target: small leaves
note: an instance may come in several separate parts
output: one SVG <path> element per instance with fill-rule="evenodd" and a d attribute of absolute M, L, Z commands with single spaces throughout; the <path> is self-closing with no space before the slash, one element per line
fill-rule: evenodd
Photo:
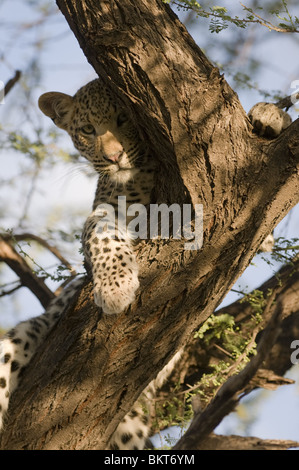
<path fill-rule="evenodd" d="M 27 154 L 29 156 L 37 162 L 39 162 L 45 159 L 47 155 L 47 152 L 42 142 L 38 140 L 32 141 L 27 137 L 24 134 L 15 132 L 10 132 L 8 136 L 8 140 L 11 144 L 11 148 L 23 154 Z"/>
<path fill-rule="evenodd" d="M 12 149 L 22 155 L 30 158 L 36 165 L 40 165 L 45 162 L 49 163 L 53 161 L 57 161 L 57 156 L 60 161 L 71 162 L 78 160 L 78 153 L 74 152 L 71 153 L 63 150 L 59 145 L 60 134 L 55 129 L 51 128 L 47 131 L 43 131 L 40 129 L 34 129 L 34 136 L 29 137 L 25 132 L 15 131 L 5 131 L 0 125 L 0 149 Z"/>
<path fill-rule="evenodd" d="M 209 355 L 213 349 L 213 354 L 214 360 L 210 363 L 208 369 L 202 373 L 200 381 L 182 391 L 177 387 L 166 401 L 156 400 L 155 405 L 155 415 L 156 417 L 155 428 L 160 429 L 173 425 L 177 425 L 184 428 L 193 415 L 193 409 L 192 404 L 195 397 L 199 397 L 202 406 L 205 407 L 215 395 L 217 391 L 228 378 L 242 370 L 248 363 L 252 356 L 256 355 L 256 349 L 257 345 L 255 339 L 258 332 L 261 328 L 261 313 L 265 309 L 270 292 L 264 297 L 261 291 L 256 290 L 243 299 L 247 301 L 252 305 L 254 313 L 247 323 L 242 326 L 242 330 L 236 325 L 234 317 L 226 313 L 211 315 L 195 334 L 194 337 L 200 341 L 200 347 L 206 350 Z"/>
<path fill-rule="evenodd" d="M 227 314 L 223 314 L 218 316 L 216 315 L 211 315 L 197 332 L 195 333 L 194 338 L 203 339 L 206 343 L 210 342 L 212 338 L 220 339 L 225 332 L 229 331 L 233 331 L 235 324 L 233 317 Z"/>
<path fill-rule="evenodd" d="M 263 16 L 269 14 L 276 17 L 280 22 L 276 25 L 274 21 L 270 21 L 259 15 L 251 8 L 241 4 L 246 15 L 242 18 L 237 16 L 231 16 L 227 8 L 221 6 L 215 5 L 206 10 L 197 2 L 193 0 L 171 0 L 164 0 L 164 3 L 171 3 L 177 6 L 178 9 L 189 10 L 193 10 L 196 14 L 197 17 L 210 18 L 210 23 L 209 30 L 213 33 L 219 33 L 228 28 L 229 24 L 233 24 L 238 27 L 244 29 L 250 24 L 259 24 L 277 32 L 287 32 L 291 33 L 295 32 L 299 33 L 299 29 L 295 26 L 299 24 L 297 16 L 293 17 L 288 10 L 287 1 L 283 0 L 281 3 L 281 8 L 273 10 L 270 12 L 265 11 L 261 7 L 257 7 L 256 10 L 261 10 L 261 14 L 264 12 Z"/>

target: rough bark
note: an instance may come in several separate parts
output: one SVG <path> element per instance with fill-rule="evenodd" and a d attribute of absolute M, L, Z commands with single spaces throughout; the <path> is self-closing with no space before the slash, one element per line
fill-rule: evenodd
<path fill-rule="evenodd" d="M 169 7 L 158 0 L 99 1 L 95 0 L 56 0 L 91 64 L 113 89 L 120 102 L 128 109 L 160 166 L 152 201 L 202 203 L 204 207 L 204 248 L 195 252 L 183 251 L 183 241 L 149 241 L 140 245 L 138 254 L 141 268 L 141 288 L 136 301 L 127 311 L 117 316 L 103 316 L 93 303 L 90 283 L 84 288 L 77 302 L 61 320 L 23 377 L 22 386 L 13 397 L 9 421 L 0 448 L 24 449 L 103 449 L 112 432 L 146 385 L 179 347 L 187 341 L 193 331 L 211 314 L 246 267 L 263 239 L 299 200 L 298 170 L 299 162 L 299 122 L 295 122 L 275 141 L 269 142 L 252 134 L 251 127 L 238 98 L 196 45 Z"/>
<path fill-rule="evenodd" d="M 286 450 L 298 447 L 298 442 L 291 441 L 287 440 L 273 440 L 267 439 L 265 440 L 254 437 L 244 437 L 233 435 L 228 436 L 216 435 L 214 434 L 208 437 L 200 446 L 199 445 L 197 450 Z"/>

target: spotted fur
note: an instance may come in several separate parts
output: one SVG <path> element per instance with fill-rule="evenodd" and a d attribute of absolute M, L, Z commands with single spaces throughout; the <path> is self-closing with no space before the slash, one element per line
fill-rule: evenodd
<path fill-rule="evenodd" d="M 24 369 L 30 361 L 37 350 L 44 340 L 46 336 L 56 323 L 70 303 L 81 286 L 82 280 L 80 279 L 68 286 L 64 291 L 62 295 L 54 299 L 50 304 L 46 312 L 38 317 L 20 323 L 14 328 L 9 331 L 0 342 L 0 431 L 3 427 L 5 414 L 8 408 L 10 396 L 17 387 Z"/>

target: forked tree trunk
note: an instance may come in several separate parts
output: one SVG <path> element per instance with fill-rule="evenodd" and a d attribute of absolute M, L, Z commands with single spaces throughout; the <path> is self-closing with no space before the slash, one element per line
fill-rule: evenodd
<path fill-rule="evenodd" d="M 270 142 L 255 136 L 238 98 L 197 46 L 169 7 L 159 0 L 56 0 L 92 67 L 109 83 L 121 103 L 129 110 L 160 169 L 157 173 L 153 202 L 203 204 L 204 215 L 203 248 L 196 251 L 186 251 L 182 240 L 149 241 L 140 245 L 141 287 L 136 301 L 126 313 L 105 317 L 93 303 L 90 284 L 84 288 L 78 300 L 56 327 L 24 376 L 21 387 L 12 399 L 10 416 L 2 442 L 2 448 L 19 449 L 103 449 L 112 432 L 146 385 L 201 323 L 211 314 L 249 263 L 264 238 L 299 200 L 298 170 L 299 164 L 299 125 L 297 120 L 276 141 Z"/>

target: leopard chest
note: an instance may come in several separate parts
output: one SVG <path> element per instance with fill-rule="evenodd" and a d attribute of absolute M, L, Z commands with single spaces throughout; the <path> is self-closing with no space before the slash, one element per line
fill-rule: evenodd
<path fill-rule="evenodd" d="M 100 204 L 107 204 L 112 206 L 117 213 L 120 207 L 125 205 L 126 210 L 134 204 L 140 204 L 146 206 L 150 203 L 151 192 L 154 184 L 154 173 L 150 168 L 148 171 L 144 170 L 140 170 L 133 178 L 124 185 L 123 184 L 117 185 L 113 185 L 109 182 L 103 182 L 100 177 L 98 184 L 93 205 L 94 211 Z"/>

